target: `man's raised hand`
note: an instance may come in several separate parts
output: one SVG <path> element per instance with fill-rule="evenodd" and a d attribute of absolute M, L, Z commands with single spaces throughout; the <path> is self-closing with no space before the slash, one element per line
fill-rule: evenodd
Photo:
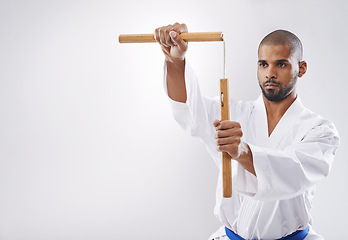
<path fill-rule="evenodd" d="M 174 25 L 170 25 L 161 27 L 156 29 L 154 34 L 156 41 L 160 44 L 165 55 L 166 61 L 173 62 L 179 61 L 183 61 L 185 57 L 185 54 L 187 50 L 188 46 L 187 42 L 186 42 L 181 38 L 179 34 L 188 32 L 187 26 L 184 24 L 175 23 Z"/>

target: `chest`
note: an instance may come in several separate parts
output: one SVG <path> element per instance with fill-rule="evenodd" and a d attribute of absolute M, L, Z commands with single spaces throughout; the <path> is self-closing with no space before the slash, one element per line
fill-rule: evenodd
<path fill-rule="evenodd" d="M 305 124 L 305 122 L 301 121 L 298 116 L 294 115 L 290 116 L 286 115 L 279 119 L 268 120 L 266 115 L 255 111 L 250 113 L 250 114 L 247 118 L 243 120 L 243 131 L 244 135 L 243 137 L 245 142 L 256 145 L 262 147 L 281 149 L 284 149 L 288 146 L 301 141 L 310 127 Z"/>
<path fill-rule="evenodd" d="M 268 136 L 271 136 L 272 133 L 279 121 L 280 121 L 281 117 L 277 118 L 272 118 L 268 117 L 267 119 L 268 127 Z"/>

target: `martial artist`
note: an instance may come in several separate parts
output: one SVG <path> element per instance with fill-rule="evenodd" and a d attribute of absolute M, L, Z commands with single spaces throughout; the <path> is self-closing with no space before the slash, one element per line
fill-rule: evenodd
<path fill-rule="evenodd" d="M 243 102 L 230 100 L 230 113 L 232 121 L 219 121 L 220 98 L 209 99 L 201 96 L 197 79 L 185 58 L 188 44 L 182 40 L 179 34 L 188 30 L 186 24 L 176 24 L 155 29 L 155 38 L 160 44 L 165 56 L 165 88 L 169 97 L 174 115 L 179 124 L 192 135 L 200 138 L 206 145 L 208 151 L 216 163 L 220 171 L 216 195 L 216 204 L 214 212 L 223 226 L 208 239 L 285 239 L 292 240 L 297 239 L 315 240 L 324 239 L 312 230 L 311 205 L 316 183 L 325 178 L 329 173 L 339 141 L 338 133 L 332 123 L 304 107 L 296 91 L 297 82 L 306 72 L 307 64 L 302 58 L 303 53 L 301 41 L 293 34 L 284 30 L 278 30 L 269 34 L 261 41 L 258 51 L 258 80 L 261 90 L 260 96 L 254 101 Z M 232 178 L 233 188 L 232 198 L 222 198 L 221 155 L 222 151 L 229 153 L 232 159 Z"/>

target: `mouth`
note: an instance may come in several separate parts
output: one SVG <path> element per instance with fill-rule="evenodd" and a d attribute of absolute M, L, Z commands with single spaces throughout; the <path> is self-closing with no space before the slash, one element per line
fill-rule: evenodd
<path fill-rule="evenodd" d="M 271 83 L 267 83 L 266 85 L 265 83 L 265 88 L 268 89 L 274 89 L 279 88 L 279 85 L 277 84 Z"/>

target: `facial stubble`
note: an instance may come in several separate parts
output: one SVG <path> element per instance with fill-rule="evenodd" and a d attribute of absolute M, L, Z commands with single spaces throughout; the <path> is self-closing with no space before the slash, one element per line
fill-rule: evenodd
<path fill-rule="evenodd" d="M 261 85 L 259 80 L 259 85 L 261 89 L 263 94 L 268 101 L 275 102 L 279 102 L 283 100 L 289 96 L 294 89 L 298 78 L 297 74 L 296 73 L 287 86 L 283 86 L 283 84 L 279 82 L 272 78 L 268 80 Z M 269 83 L 276 85 L 279 89 L 266 89 L 266 84 L 270 84 Z"/>

